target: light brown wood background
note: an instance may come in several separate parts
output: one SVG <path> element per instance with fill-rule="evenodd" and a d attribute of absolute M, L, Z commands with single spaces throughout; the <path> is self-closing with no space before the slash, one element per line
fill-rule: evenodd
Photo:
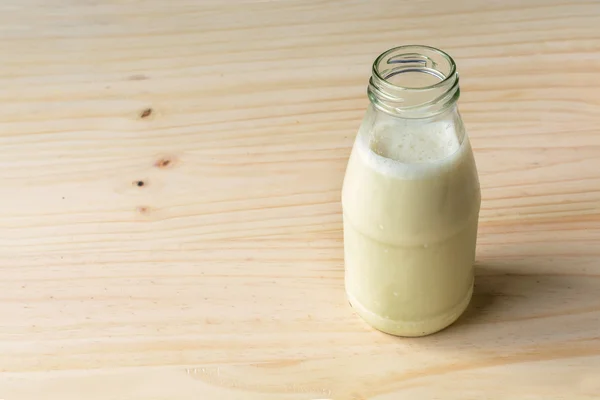
<path fill-rule="evenodd" d="M 0 398 L 8 400 L 309 399 L 364 400 L 429 399 L 592 399 L 600 397 L 600 2 L 596 0 L 402 1 L 3 0 L 0 9 Z M 340 190 L 347 157 L 367 103 L 365 92 L 372 60 L 385 49 L 410 42 L 443 48 L 457 59 L 462 85 L 461 109 L 473 144 L 480 173 L 483 198 L 477 260 L 477 281 L 473 304 L 457 324 L 439 334 L 419 339 L 400 339 L 371 330 L 353 312 L 344 297 Z"/>

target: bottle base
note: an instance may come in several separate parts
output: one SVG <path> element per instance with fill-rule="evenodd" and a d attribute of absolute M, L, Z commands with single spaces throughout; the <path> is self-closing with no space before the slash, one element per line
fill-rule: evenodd
<path fill-rule="evenodd" d="M 374 328 L 388 334 L 405 337 L 415 337 L 426 336 L 442 330 L 456 321 L 463 313 L 466 309 L 471 299 L 473 291 L 473 285 L 471 285 L 468 291 L 461 301 L 444 314 L 431 319 L 420 321 L 411 321 L 393 320 L 388 318 L 384 318 L 370 311 L 359 303 L 348 291 L 346 291 L 347 297 L 351 305 L 359 316 L 366 322 Z"/>

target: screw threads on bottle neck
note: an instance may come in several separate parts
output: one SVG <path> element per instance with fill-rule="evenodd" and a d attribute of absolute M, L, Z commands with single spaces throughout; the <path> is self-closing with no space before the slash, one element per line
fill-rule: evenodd
<path fill-rule="evenodd" d="M 411 45 L 394 48 L 383 53 L 374 61 L 372 76 L 369 82 L 368 91 L 369 98 L 375 107 L 386 113 L 407 118 L 418 118 L 427 117 L 441 113 L 456 103 L 460 95 L 459 80 L 454 61 L 449 55 L 437 49 L 431 47 Z"/>

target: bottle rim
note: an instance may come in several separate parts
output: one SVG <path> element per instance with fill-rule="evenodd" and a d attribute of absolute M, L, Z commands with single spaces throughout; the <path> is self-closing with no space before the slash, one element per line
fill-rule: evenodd
<path fill-rule="evenodd" d="M 445 84 L 456 75 L 456 64 L 453 58 L 447 53 L 435 47 L 424 45 L 411 44 L 409 45 L 405 45 L 399 46 L 389 49 L 378 56 L 373 63 L 372 68 L 372 74 L 382 81 L 383 84 L 395 88 L 399 88 L 407 90 L 414 90 L 416 91 L 433 89 L 444 85 Z M 388 77 L 385 77 L 381 75 L 379 68 L 381 61 L 391 54 L 398 52 L 398 53 L 403 52 L 406 50 L 423 50 L 430 51 L 439 55 L 447 61 L 450 68 L 450 71 L 439 81 L 433 84 L 419 87 L 408 87 L 392 83 L 387 80 Z"/>

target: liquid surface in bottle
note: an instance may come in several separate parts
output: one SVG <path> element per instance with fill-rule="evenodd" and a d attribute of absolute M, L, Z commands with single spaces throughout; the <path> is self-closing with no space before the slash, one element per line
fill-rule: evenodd
<path fill-rule="evenodd" d="M 476 168 L 468 138 L 454 130 L 454 125 L 443 121 L 436 121 L 423 125 L 404 126 L 400 124 L 378 125 L 370 132 L 359 132 L 348 165 L 342 195 L 344 227 L 346 281 L 346 291 L 350 301 L 361 317 L 374 327 L 388 333 L 404 336 L 419 336 L 436 332 L 454 322 L 467 306 L 472 293 L 473 281 L 473 268 L 480 198 Z"/>

